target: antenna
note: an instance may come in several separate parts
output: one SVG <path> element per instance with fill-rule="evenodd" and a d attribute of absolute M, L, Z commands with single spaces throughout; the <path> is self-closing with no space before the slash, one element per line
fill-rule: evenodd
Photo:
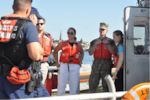
<path fill-rule="evenodd" d="M 140 7 L 150 7 L 150 0 L 137 0 L 139 8 Z"/>
<path fill-rule="evenodd" d="M 137 0 L 138 2 L 138 6 L 140 7 L 144 7 L 144 5 L 142 3 L 146 0 Z"/>
<path fill-rule="evenodd" d="M 139 0 L 137 0 L 137 1 L 139 5 Z"/>

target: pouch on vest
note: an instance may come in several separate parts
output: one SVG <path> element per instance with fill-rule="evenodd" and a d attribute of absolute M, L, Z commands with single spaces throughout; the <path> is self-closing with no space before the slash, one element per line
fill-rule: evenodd
<path fill-rule="evenodd" d="M 31 76 L 28 70 L 26 69 L 19 70 L 19 68 L 15 67 L 13 67 L 10 72 L 8 76 L 7 75 L 7 80 L 12 84 L 16 84 L 17 85 L 26 83 L 30 81 L 31 80 Z"/>

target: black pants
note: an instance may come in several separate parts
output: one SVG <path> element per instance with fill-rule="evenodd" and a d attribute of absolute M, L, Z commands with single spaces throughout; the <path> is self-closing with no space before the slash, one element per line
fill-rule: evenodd
<path fill-rule="evenodd" d="M 115 79 L 115 83 L 116 91 L 123 91 L 123 69 L 124 68 L 120 69 L 117 75 L 117 79 Z"/>

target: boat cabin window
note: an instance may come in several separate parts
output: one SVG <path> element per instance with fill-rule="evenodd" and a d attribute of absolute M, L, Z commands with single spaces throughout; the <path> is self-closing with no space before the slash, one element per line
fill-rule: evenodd
<path fill-rule="evenodd" d="M 134 40 L 133 39 L 134 47 L 134 54 L 139 55 L 148 55 L 150 50 L 149 43 L 149 35 L 147 30 L 145 26 L 134 26 L 133 32 L 134 30 L 133 34 Z"/>

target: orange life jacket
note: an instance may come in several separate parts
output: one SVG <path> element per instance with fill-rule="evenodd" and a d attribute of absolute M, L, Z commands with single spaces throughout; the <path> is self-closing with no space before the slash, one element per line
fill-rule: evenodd
<path fill-rule="evenodd" d="M 113 59 L 114 67 L 117 67 L 118 62 L 119 58 L 116 54 L 116 53 L 117 52 L 113 53 Z M 123 67 L 123 63 L 122 66 L 120 67 L 122 70 Z M 118 49 L 118 47 L 121 45 L 117 46 L 117 51 Z"/>
<path fill-rule="evenodd" d="M 51 53 L 51 42 L 52 40 L 50 38 L 50 34 L 49 34 L 45 32 L 43 34 L 38 36 L 39 37 L 40 45 L 41 43 L 43 50 L 44 48 L 44 55 L 42 56 L 49 56 Z"/>
<path fill-rule="evenodd" d="M 108 49 L 106 44 L 102 43 L 98 44 L 95 50 L 94 54 L 94 58 L 95 60 L 102 59 L 111 59 L 111 54 Z M 109 40 L 108 41 L 111 39 L 107 38 L 105 38 Z M 97 41 L 97 40 L 96 39 L 96 41 Z"/>
<path fill-rule="evenodd" d="M 73 47 L 70 45 L 68 41 L 64 41 L 63 43 L 62 41 L 62 50 L 60 58 L 60 62 L 67 63 L 76 64 L 80 64 L 80 48 L 79 43 L 74 42 Z"/>

